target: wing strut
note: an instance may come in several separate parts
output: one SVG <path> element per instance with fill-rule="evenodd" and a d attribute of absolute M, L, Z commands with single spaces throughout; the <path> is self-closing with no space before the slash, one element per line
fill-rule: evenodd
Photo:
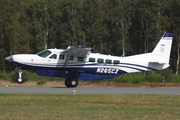
<path fill-rule="evenodd" d="M 68 64 L 70 56 L 71 56 L 71 54 L 67 54 L 67 56 L 63 67 L 66 68 Z"/>

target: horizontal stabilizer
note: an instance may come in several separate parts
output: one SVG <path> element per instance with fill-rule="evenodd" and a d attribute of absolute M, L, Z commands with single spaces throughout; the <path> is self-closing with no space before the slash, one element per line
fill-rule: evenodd
<path fill-rule="evenodd" d="M 157 64 L 165 64 L 165 62 L 161 61 L 149 61 L 149 63 L 155 64 L 159 63 Z"/>

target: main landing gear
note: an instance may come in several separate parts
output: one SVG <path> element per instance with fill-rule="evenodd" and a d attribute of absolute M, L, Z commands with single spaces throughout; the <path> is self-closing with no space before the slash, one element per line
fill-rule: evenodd
<path fill-rule="evenodd" d="M 77 79 L 71 78 L 67 78 L 65 81 L 66 88 L 67 87 L 77 87 L 79 83 Z"/>

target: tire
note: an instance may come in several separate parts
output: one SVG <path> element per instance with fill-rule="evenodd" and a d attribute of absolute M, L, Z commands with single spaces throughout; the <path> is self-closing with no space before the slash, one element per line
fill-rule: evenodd
<path fill-rule="evenodd" d="M 66 79 L 65 81 L 65 85 L 66 87 L 70 87 L 70 79 Z"/>
<path fill-rule="evenodd" d="M 22 78 L 20 79 L 20 78 L 16 80 L 18 81 L 15 81 L 19 84 L 22 84 L 24 81 Z"/>
<path fill-rule="evenodd" d="M 79 83 L 77 79 L 66 79 L 65 82 L 66 87 L 77 87 Z"/>

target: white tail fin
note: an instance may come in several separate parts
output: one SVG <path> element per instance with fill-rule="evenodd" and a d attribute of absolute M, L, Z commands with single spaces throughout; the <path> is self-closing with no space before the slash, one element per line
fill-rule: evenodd
<path fill-rule="evenodd" d="M 167 64 L 169 63 L 171 48 L 172 44 L 173 34 L 171 33 L 167 33 L 165 32 L 156 46 L 152 52 L 152 55 L 157 59 L 152 61 L 156 61 L 160 63 L 167 63 Z"/>

